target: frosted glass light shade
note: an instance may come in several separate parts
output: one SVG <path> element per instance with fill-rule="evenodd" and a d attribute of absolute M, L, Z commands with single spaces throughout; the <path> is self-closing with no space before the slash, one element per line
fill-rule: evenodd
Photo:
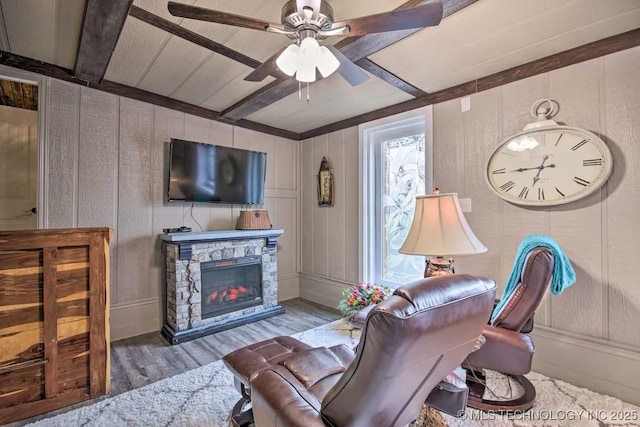
<path fill-rule="evenodd" d="M 333 73 L 339 68 L 340 64 L 338 60 L 329 49 L 324 46 L 320 47 L 321 54 L 317 63 L 318 68 L 323 77 L 327 77 Z"/>
<path fill-rule="evenodd" d="M 301 82 L 314 82 L 316 79 L 316 68 L 315 64 L 305 60 L 301 58 L 296 75 L 296 79 Z"/>
<path fill-rule="evenodd" d="M 457 193 L 435 194 L 416 197 L 416 203 L 413 221 L 408 235 L 399 252 L 406 254 L 429 256 L 446 256 L 475 254 L 486 252 L 487 249 L 474 234 L 466 221 L 459 204 Z"/>
<path fill-rule="evenodd" d="M 318 42 L 312 37 L 307 37 L 301 41 L 300 46 L 300 56 L 303 58 L 308 59 L 316 63 L 317 59 L 320 57 L 321 53 L 320 46 Z"/>
<path fill-rule="evenodd" d="M 276 64 L 281 71 L 287 75 L 292 76 L 295 74 L 298 68 L 298 62 L 300 51 L 300 47 L 296 44 L 291 44 L 284 50 L 276 60 Z"/>

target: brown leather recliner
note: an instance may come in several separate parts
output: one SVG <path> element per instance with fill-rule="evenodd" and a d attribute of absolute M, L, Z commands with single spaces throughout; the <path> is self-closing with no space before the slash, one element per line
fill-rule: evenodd
<path fill-rule="evenodd" d="M 403 426 L 415 419 L 431 390 L 465 358 L 478 344 L 482 330 L 488 319 L 495 297 L 495 284 L 492 280 L 464 275 L 451 275 L 419 280 L 398 288 L 390 298 L 378 304 L 367 317 L 356 355 L 344 346 L 307 349 L 294 348 L 294 343 L 277 339 L 252 346 L 252 351 L 260 350 L 264 355 L 255 359 L 254 368 L 268 360 L 279 360 L 250 379 L 250 394 L 256 427 L 279 426 L 351 426 Z M 224 358 L 227 364 L 236 375 L 241 371 L 247 373 L 239 356 L 250 354 L 242 349 Z"/>
<path fill-rule="evenodd" d="M 469 388 L 468 405 L 477 409 L 501 412 L 523 411 L 532 408 L 536 395 L 535 388 L 524 375 L 530 372 L 535 349 L 532 338 L 527 334 L 533 329 L 533 316 L 542 299 L 551 280 L 554 264 L 553 253 L 547 247 L 536 247 L 530 251 L 526 258 L 520 281 L 507 302 L 492 323 L 484 327 L 483 335 L 487 342 L 476 352 L 470 354 L 462 365 L 468 370 L 467 383 Z M 486 379 L 483 369 L 487 369 L 503 373 L 516 381 L 524 388 L 524 393 L 519 397 L 509 400 L 484 399 Z"/>

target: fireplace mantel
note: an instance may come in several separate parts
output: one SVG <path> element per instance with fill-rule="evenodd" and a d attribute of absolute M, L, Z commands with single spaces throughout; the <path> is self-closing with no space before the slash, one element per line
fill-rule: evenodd
<path fill-rule="evenodd" d="M 167 310 L 166 321 L 162 333 L 170 343 L 175 344 L 216 332 L 283 313 L 284 309 L 277 302 L 277 238 L 284 233 L 282 229 L 268 230 L 233 230 L 163 234 L 158 237 L 163 242 L 162 251 L 166 258 Z M 216 314 L 212 314 L 211 310 L 203 317 L 203 308 L 212 302 L 203 291 L 203 276 L 202 272 L 206 265 L 217 263 L 224 269 L 247 264 L 247 260 L 258 261 L 259 265 L 260 288 L 256 294 L 248 294 L 256 297 L 254 301 L 249 300 L 237 306 L 232 306 L 234 311 L 222 309 Z M 221 296 L 225 297 L 229 285 L 235 290 L 237 283 L 221 284 L 211 284 L 212 274 L 207 274 L 208 289 L 223 289 Z M 223 281 L 236 279 L 224 279 L 218 275 L 218 280 Z"/>
<path fill-rule="evenodd" d="M 161 234 L 160 239 L 165 241 L 172 242 L 202 241 L 203 240 L 210 241 L 243 239 L 267 237 L 277 237 L 283 234 L 284 229 L 269 229 L 267 230 L 227 230 L 215 231 L 199 232 L 177 233 Z"/>

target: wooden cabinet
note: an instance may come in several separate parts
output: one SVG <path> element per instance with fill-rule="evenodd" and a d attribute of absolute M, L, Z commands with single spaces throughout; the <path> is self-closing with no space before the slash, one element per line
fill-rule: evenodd
<path fill-rule="evenodd" d="M 109 244 L 113 231 L 108 228 L 83 228 L 16 231 L 0 231 L 0 424 L 22 419 L 74 403 L 109 393 Z"/>

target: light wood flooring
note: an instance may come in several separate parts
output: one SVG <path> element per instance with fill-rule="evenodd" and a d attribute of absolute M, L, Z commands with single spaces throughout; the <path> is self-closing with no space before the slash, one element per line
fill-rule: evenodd
<path fill-rule="evenodd" d="M 297 298 L 279 303 L 286 309 L 284 314 L 224 331 L 180 344 L 172 346 L 157 332 L 129 338 L 111 343 L 111 393 L 107 396 L 98 399 L 104 399 L 120 394 L 219 360 L 228 353 L 244 346 L 280 335 L 292 335 L 336 320 L 341 317 L 338 311 Z M 96 399 L 11 424 L 6 427 L 17 427 L 83 406 L 93 403 Z"/>
<path fill-rule="evenodd" d="M 341 317 L 337 311 L 298 298 L 281 302 L 285 310 L 285 314 L 248 324 L 173 346 L 169 345 L 159 332 L 147 334 L 114 342 L 111 346 L 111 396 L 143 386 L 156 381 L 176 375 L 219 360 L 225 355 L 234 350 L 259 341 L 281 335 L 292 335 L 336 320 Z"/>

